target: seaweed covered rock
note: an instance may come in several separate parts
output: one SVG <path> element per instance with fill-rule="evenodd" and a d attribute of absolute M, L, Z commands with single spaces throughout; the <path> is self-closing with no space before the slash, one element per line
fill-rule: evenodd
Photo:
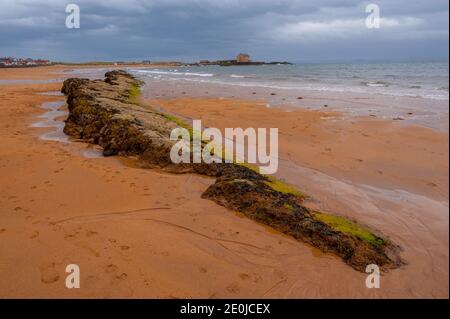
<path fill-rule="evenodd" d="M 104 156 L 119 155 L 140 155 L 147 163 L 160 166 L 171 165 L 170 156 L 170 150 L 174 143 L 169 138 L 171 130 L 178 126 L 156 111 L 140 105 L 135 100 L 141 82 L 124 71 L 112 71 L 105 74 L 105 80 L 69 79 L 64 82 L 62 91 L 67 97 L 69 115 L 66 121 L 64 132 L 70 136 L 97 144 L 103 147 Z"/>
<path fill-rule="evenodd" d="M 281 232 L 308 243 L 326 252 L 333 252 L 354 268 L 360 271 L 365 271 L 367 265 L 374 264 L 385 270 L 399 267 L 403 263 L 398 253 L 399 248 L 387 240 L 358 224 L 340 216 L 335 216 L 313 211 L 302 205 L 302 199 L 295 195 L 274 190 L 265 182 L 260 180 L 236 179 L 229 179 L 219 178 L 216 183 L 210 186 L 202 196 L 230 209 L 241 212 L 248 217 L 261 223 L 268 225 Z"/>
<path fill-rule="evenodd" d="M 170 140 L 170 133 L 174 128 L 187 126 L 184 122 L 170 115 L 163 114 L 140 102 L 138 98 L 142 83 L 127 72 L 119 70 L 106 73 L 105 80 L 69 79 L 64 82 L 62 91 L 67 97 L 69 115 L 66 121 L 64 132 L 72 137 L 102 146 L 104 156 L 121 155 L 137 155 L 144 167 L 157 167 L 175 173 L 194 173 L 214 177 L 217 181 L 207 189 L 202 196 L 230 209 L 241 212 L 250 218 L 327 252 L 336 254 L 356 270 L 365 271 L 366 265 L 375 264 L 385 270 L 399 267 L 404 264 L 399 254 L 399 247 L 389 240 L 369 229 L 344 217 L 311 210 L 304 205 L 304 198 L 302 194 L 288 185 L 260 174 L 251 168 L 241 164 L 229 163 L 173 164 L 170 158 L 170 152 L 176 141 Z"/>

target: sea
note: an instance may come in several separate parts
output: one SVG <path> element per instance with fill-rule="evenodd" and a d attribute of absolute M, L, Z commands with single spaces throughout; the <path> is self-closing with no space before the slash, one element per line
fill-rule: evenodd
<path fill-rule="evenodd" d="M 214 66 L 162 68 L 151 70 L 135 70 L 135 73 L 143 75 L 149 78 L 160 80 L 181 81 L 241 86 L 246 87 L 259 87 L 271 89 L 305 90 L 339 92 L 350 92 L 368 94 L 381 94 L 395 96 L 421 97 L 430 99 L 449 100 L 449 67 L 448 62 L 443 63 L 429 62 L 427 63 L 375 63 L 315 64 L 273 65 L 251 66 L 232 66 L 228 67 Z"/>
<path fill-rule="evenodd" d="M 449 99 L 449 62 L 415 62 L 393 63 L 301 63 L 290 65 L 226 66 L 194 66 L 139 68 L 128 67 L 128 71 L 148 84 L 143 88 L 144 96 L 151 99 L 174 98 L 182 96 L 193 97 L 236 98 L 260 100 L 265 102 L 263 107 L 279 107 L 317 109 L 324 109 L 342 112 L 346 116 L 367 116 L 399 121 L 409 124 L 415 124 L 435 129 L 448 131 Z M 93 76 L 92 72 L 97 72 L 97 76 L 106 69 L 96 70 L 74 70 L 74 72 Z"/>

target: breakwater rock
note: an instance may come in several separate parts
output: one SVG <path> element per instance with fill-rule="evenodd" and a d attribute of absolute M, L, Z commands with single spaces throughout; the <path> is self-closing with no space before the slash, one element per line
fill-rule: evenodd
<path fill-rule="evenodd" d="M 170 158 L 170 150 L 176 142 L 169 139 L 173 128 L 190 126 L 182 120 L 154 109 L 139 100 L 141 82 L 128 73 L 119 70 L 106 73 L 104 80 L 93 80 L 73 78 L 65 81 L 61 90 L 67 97 L 69 115 L 66 121 L 64 132 L 74 138 L 102 146 L 104 155 L 137 156 L 144 167 L 162 169 L 172 173 L 194 173 L 213 177 L 217 180 L 203 193 L 202 197 L 232 210 L 237 211 L 258 222 L 269 226 L 296 239 L 338 256 L 349 265 L 359 271 L 365 271 L 367 265 L 376 264 L 383 270 L 398 268 L 404 264 L 399 254 L 400 248 L 390 240 L 367 227 L 345 217 L 312 210 L 304 205 L 304 196 L 292 187 L 274 179 L 260 174 L 249 166 L 235 163 L 191 164 L 173 164 Z"/>

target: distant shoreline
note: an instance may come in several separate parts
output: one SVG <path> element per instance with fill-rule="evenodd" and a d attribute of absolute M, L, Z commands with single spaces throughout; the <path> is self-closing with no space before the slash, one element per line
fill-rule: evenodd
<path fill-rule="evenodd" d="M 209 66 L 213 65 L 226 67 L 231 66 L 249 66 L 270 65 L 293 65 L 293 63 L 284 61 L 285 62 L 264 62 L 260 61 L 254 62 L 239 62 L 235 60 L 224 60 L 226 61 L 221 61 L 203 62 L 205 63 L 200 62 L 196 63 L 186 64 L 186 66 Z"/>
<path fill-rule="evenodd" d="M 153 62 L 149 61 L 133 61 L 129 62 L 121 61 L 114 62 L 108 61 L 77 62 L 52 62 L 48 64 L 20 65 L 4 65 L 0 64 L 0 68 L 26 68 L 44 66 L 55 66 L 59 65 L 68 66 L 139 66 L 159 66 L 157 67 L 166 66 L 178 67 L 187 66 L 207 66 L 211 65 L 226 66 L 247 66 L 270 65 L 293 65 L 293 63 L 285 61 L 278 62 L 278 61 L 269 62 L 261 61 L 256 61 L 240 62 L 236 60 L 228 60 L 208 61 L 203 61 L 193 63 L 177 61 L 157 61 Z"/>

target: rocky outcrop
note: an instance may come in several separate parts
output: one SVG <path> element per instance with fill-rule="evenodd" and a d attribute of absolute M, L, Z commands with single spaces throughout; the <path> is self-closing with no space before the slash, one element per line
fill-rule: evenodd
<path fill-rule="evenodd" d="M 118 155 L 133 155 L 138 157 L 145 167 L 156 167 L 175 173 L 195 173 L 215 177 L 217 181 L 205 191 L 202 197 L 214 201 L 218 204 L 239 212 L 254 220 L 316 247 L 324 251 L 336 254 L 356 270 L 365 271 L 366 265 L 375 264 L 384 270 L 400 267 L 404 264 L 399 255 L 399 247 L 389 240 L 369 229 L 343 217 L 314 211 L 305 206 L 303 196 L 287 185 L 260 174 L 249 167 L 238 164 L 173 164 L 170 159 L 170 151 L 175 142 L 170 140 L 170 131 L 179 126 L 188 126 L 184 122 L 171 116 L 161 113 L 138 101 L 140 82 L 125 71 L 113 71 L 105 74 L 105 80 L 69 79 L 64 82 L 62 91 L 67 97 L 69 112 L 64 131 L 74 138 L 101 145 L 105 156 Z"/>

